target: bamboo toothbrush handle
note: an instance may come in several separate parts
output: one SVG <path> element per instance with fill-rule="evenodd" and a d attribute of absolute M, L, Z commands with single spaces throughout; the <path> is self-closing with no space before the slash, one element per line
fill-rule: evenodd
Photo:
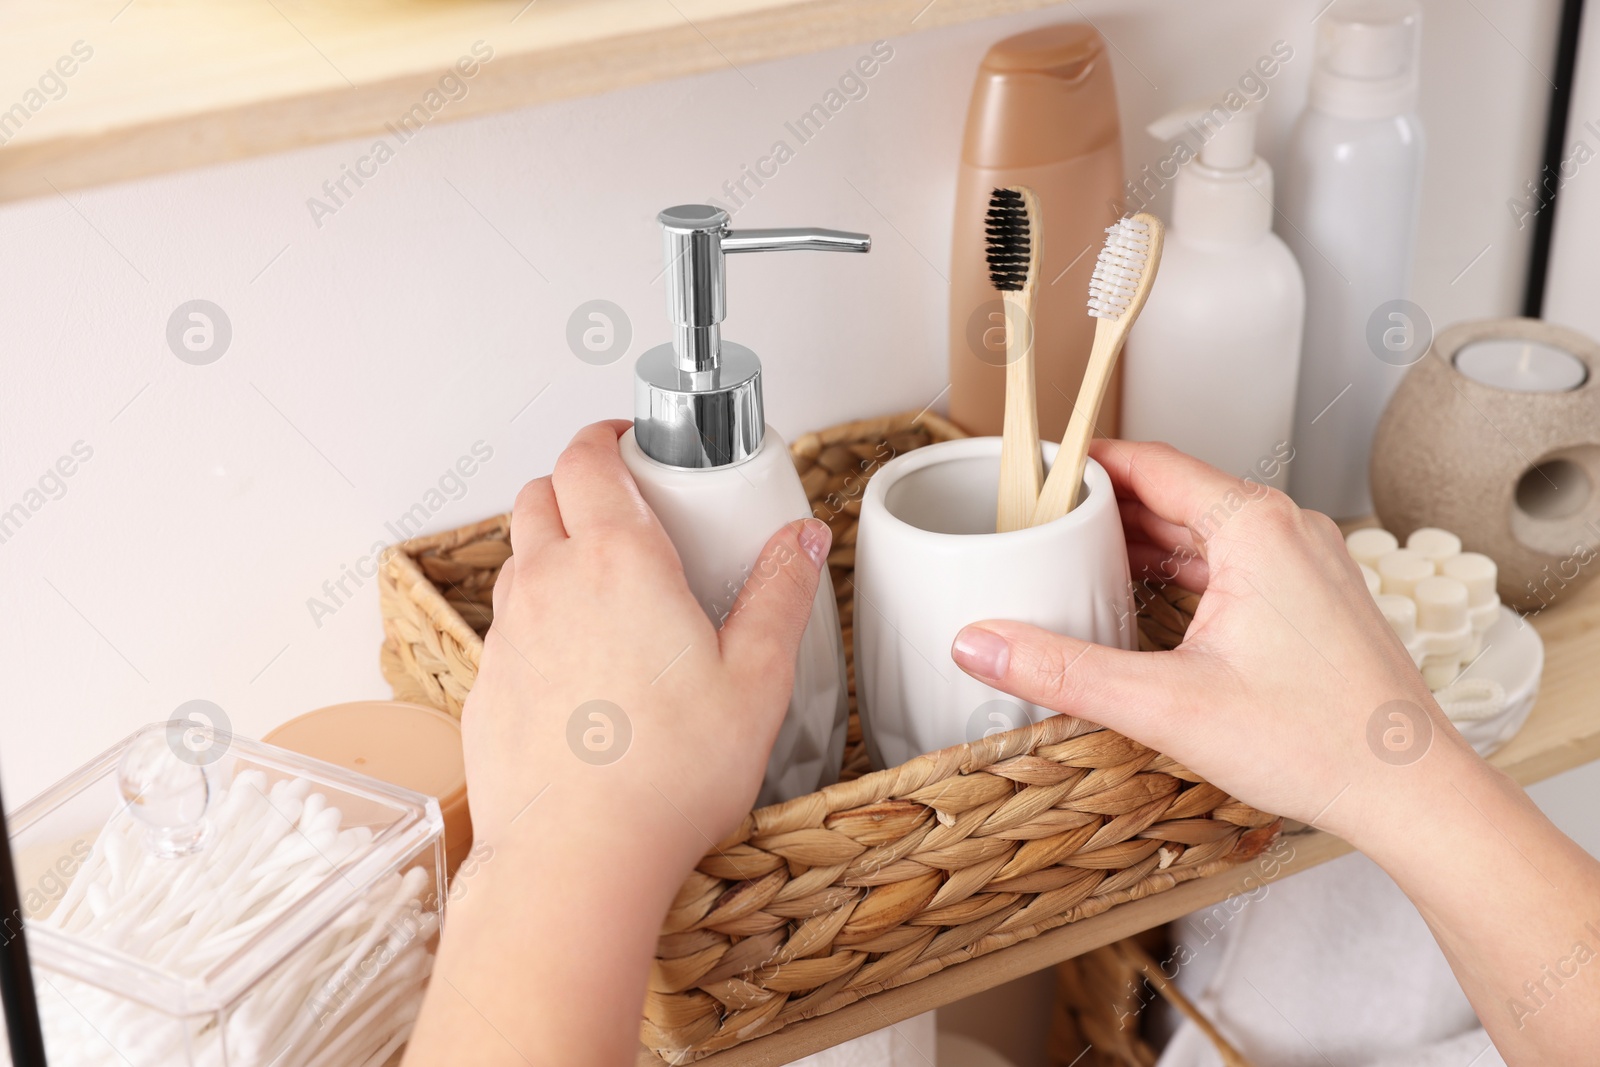
<path fill-rule="evenodd" d="M 1198 1027 L 1216 1049 L 1225 1067 L 1252 1067 L 1251 1062 L 1217 1030 L 1215 1026 L 1179 988 L 1164 975 L 1154 958 L 1135 942 L 1129 940 L 1113 945 L 1113 951 L 1120 951 L 1129 962 L 1146 977 L 1153 987 L 1181 1013 Z"/>
<path fill-rule="evenodd" d="M 1043 472 L 1037 416 L 1033 308 L 1034 289 L 1031 280 L 1022 291 L 1003 291 L 1006 326 L 1006 346 L 1007 360 L 1005 402 L 996 530 L 1004 533 L 1030 526 L 1038 502 Z"/>
<path fill-rule="evenodd" d="M 1032 521 L 1034 525 L 1050 522 L 1067 514 L 1076 506 L 1096 421 L 1127 331 L 1123 325 L 1115 320 L 1097 319 L 1094 342 L 1076 402 L 1059 450 L 1039 497 Z"/>

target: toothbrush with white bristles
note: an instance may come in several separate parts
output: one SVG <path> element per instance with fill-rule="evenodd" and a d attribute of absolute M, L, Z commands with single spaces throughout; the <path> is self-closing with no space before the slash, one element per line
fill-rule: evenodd
<path fill-rule="evenodd" d="M 1076 506 L 1093 431 L 1114 367 L 1128 333 L 1141 311 L 1156 276 L 1162 248 L 1164 225 L 1154 215 L 1142 213 L 1120 219 L 1107 230 L 1107 237 L 1091 279 L 1088 306 L 1090 315 L 1098 319 L 1093 345 L 1076 402 L 1056 458 L 1045 481 L 1031 523 L 1037 526 L 1064 516 Z"/>

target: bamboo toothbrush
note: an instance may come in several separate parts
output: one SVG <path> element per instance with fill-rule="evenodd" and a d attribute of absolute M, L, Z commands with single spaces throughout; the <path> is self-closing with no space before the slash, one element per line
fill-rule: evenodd
<path fill-rule="evenodd" d="M 1107 229 L 1107 237 L 1091 279 L 1088 306 L 1090 315 L 1098 319 L 1091 354 L 1061 446 L 1032 516 L 1032 525 L 1039 525 L 1064 516 L 1076 506 L 1091 438 L 1113 369 L 1127 335 L 1141 311 L 1156 276 L 1162 249 L 1164 226 L 1157 217 L 1143 212 L 1120 220 Z"/>
<path fill-rule="evenodd" d="M 1039 497 L 1043 473 L 1037 415 L 1034 357 L 1034 310 L 1040 258 L 1040 208 L 1033 190 L 1019 186 L 993 190 L 986 219 L 988 269 L 994 287 L 1001 292 L 1005 311 L 1007 371 L 996 532 L 1008 532 L 1030 526 Z"/>

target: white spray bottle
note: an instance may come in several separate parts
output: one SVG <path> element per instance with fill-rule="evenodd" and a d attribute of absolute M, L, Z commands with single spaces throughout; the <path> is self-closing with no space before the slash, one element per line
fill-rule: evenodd
<path fill-rule="evenodd" d="M 1294 257 L 1272 230 L 1273 174 L 1255 151 L 1256 109 L 1250 103 L 1236 111 L 1219 104 L 1188 106 L 1148 126 L 1151 136 L 1177 145 L 1174 155 L 1180 162 L 1160 271 L 1141 318 L 1129 334 L 1124 359 L 1122 435 L 1133 440 L 1163 440 L 1232 474 L 1284 489 L 1293 449 L 1291 435 L 1305 301 L 1304 280 Z"/>
<path fill-rule="evenodd" d="M 729 230 L 729 214 L 711 205 L 682 205 L 662 211 L 668 313 L 674 327 L 673 341 L 647 350 L 636 363 L 634 427 L 621 438 L 621 456 L 679 553 L 690 587 L 715 625 L 721 625 L 769 538 L 784 524 L 811 516 L 812 510 L 783 438 L 765 424 L 760 361 L 749 348 L 720 339 L 720 324 L 725 316 L 725 254 L 789 250 L 868 252 L 868 235 L 818 229 Z M 832 584 L 824 572 L 802 640 L 788 713 L 772 753 L 758 803 L 765 805 L 811 792 L 837 778 L 847 729 L 848 703 L 844 650 Z"/>
<path fill-rule="evenodd" d="M 1422 126 L 1416 114 L 1421 13 L 1412 0 L 1339 0 L 1319 19 L 1317 53 L 1307 109 L 1299 118 L 1289 144 L 1281 205 L 1282 235 L 1299 260 L 1307 281 L 1306 339 L 1299 382 L 1290 491 L 1300 505 L 1346 520 L 1371 513 L 1368 474 L 1372 437 L 1384 408 L 1409 366 L 1425 353 L 1427 330 L 1407 301 L 1415 250 L 1424 145 Z"/>

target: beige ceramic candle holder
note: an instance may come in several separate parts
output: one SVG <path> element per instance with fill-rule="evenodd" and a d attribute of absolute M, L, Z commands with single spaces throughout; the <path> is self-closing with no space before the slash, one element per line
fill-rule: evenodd
<path fill-rule="evenodd" d="M 1375 512 L 1383 525 L 1403 540 L 1417 527 L 1438 526 L 1458 533 L 1466 549 L 1490 555 L 1499 567 L 1498 591 L 1504 602 L 1526 612 L 1553 604 L 1600 571 L 1600 345 L 1582 334 L 1537 320 L 1499 319 L 1464 322 L 1439 333 L 1427 354 L 1405 377 L 1382 417 L 1374 439 L 1370 475 Z M 1468 344 L 1493 338 L 1540 342 L 1567 351 L 1588 366 L 1587 380 L 1564 392 L 1518 392 L 1485 385 L 1458 372 L 1454 356 Z"/>

